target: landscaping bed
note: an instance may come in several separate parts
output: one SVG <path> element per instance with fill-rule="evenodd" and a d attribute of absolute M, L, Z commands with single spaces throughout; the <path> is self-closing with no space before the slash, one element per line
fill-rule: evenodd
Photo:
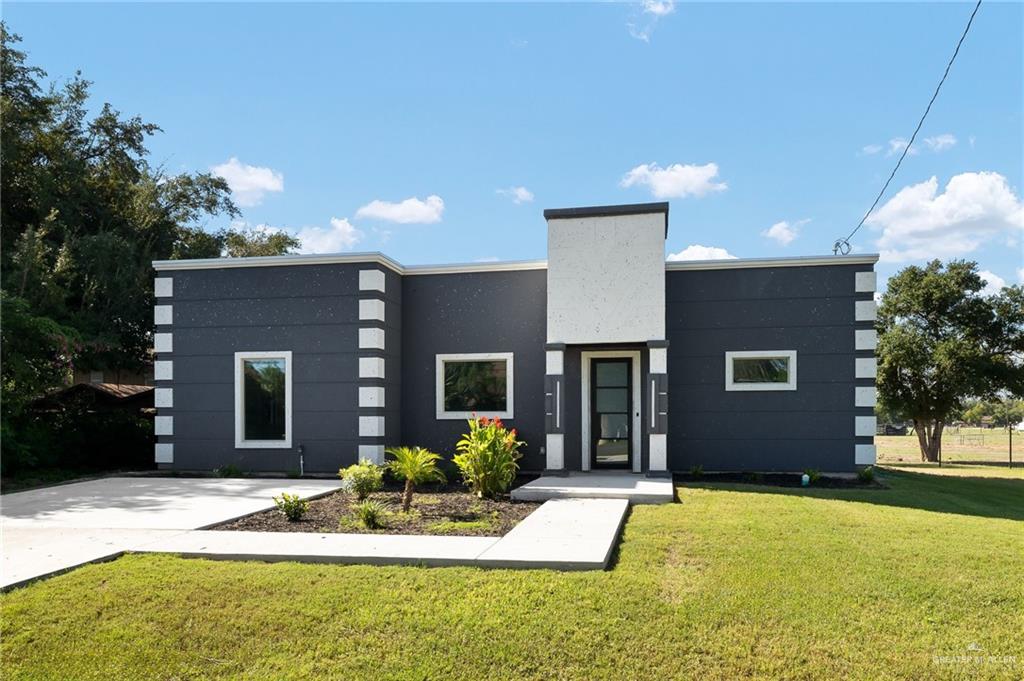
<path fill-rule="evenodd" d="M 795 473 L 724 472 L 711 472 L 698 475 L 688 474 L 677 474 L 673 476 L 675 481 L 687 483 L 740 483 L 786 487 L 802 487 L 802 475 Z M 865 481 L 855 477 L 837 477 L 823 475 L 807 486 L 811 488 L 846 489 L 883 489 L 886 487 L 876 479 Z"/>
<path fill-rule="evenodd" d="M 262 512 L 210 528 L 214 530 L 284 532 L 347 533 L 484 536 L 502 536 L 538 507 L 540 503 L 513 501 L 505 494 L 496 499 L 481 499 L 472 494 L 461 484 L 430 484 L 417 488 L 409 514 L 401 513 L 402 484 L 387 483 L 383 490 L 369 494 L 369 499 L 387 504 L 390 510 L 383 519 L 384 528 L 370 529 L 361 524 L 353 508 L 358 502 L 355 495 L 342 492 L 337 492 L 309 501 L 309 508 L 300 521 L 290 521 L 276 509 Z"/>

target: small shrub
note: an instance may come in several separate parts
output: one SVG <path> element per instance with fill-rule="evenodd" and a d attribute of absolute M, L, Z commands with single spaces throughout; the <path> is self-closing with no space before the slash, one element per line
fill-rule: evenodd
<path fill-rule="evenodd" d="M 390 506 L 386 503 L 376 500 L 365 499 L 354 505 L 353 510 L 355 515 L 361 524 L 368 529 L 379 529 L 385 527 L 387 517 L 391 511 Z"/>
<path fill-rule="evenodd" d="M 466 483 L 478 497 L 494 497 L 506 491 L 514 479 L 518 471 L 518 460 L 522 456 L 519 450 L 525 443 L 517 439 L 516 429 L 506 429 L 500 419 L 490 419 L 482 417 L 468 420 L 470 432 L 462 437 L 456 445 L 458 452 L 453 458 L 454 463 L 458 466 Z"/>
<path fill-rule="evenodd" d="M 700 479 L 703 475 L 704 470 L 702 465 L 698 464 L 691 467 L 690 472 L 691 477 L 695 479 Z"/>
<path fill-rule="evenodd" d="M 290 521 L 294 522 L 300 520 L 308 510 L 309 504 L 307 500 L 303 499 L 298 494 L 289 494 L 283 491 L 280 496 L 273 497 L 275 504 L 280 512 Z"/>
<path fill-rule="evenodd" d="M 396 447 L 385 451 L 394 458 L 386 464 L 387 469 L 397 478 L 406 481 L 402 501 L 402 513 L 409 513 L 415 486 L 431 481 L 445 482 L 446 478 L 443 472 L 436 466 L 441 457 L 437 454 L 420 447 Z"/>
<path fill-rule="evenodd" d="M 873 466 L 866 466 L 858 471 L 858 480 L 862 483 L 866 484 L 871 483 L 875 480 L 875 471 Z"/>
<path fill-rule="evenodd" d="M 367 459 L 362 459 L 358 463 L 339 470 L 338 474 L 342 481 L 342 488 L 344 492 L 354 494 L 358 500 L 364 500 L 372 493 L 380 490 L 383 486 L 383 469 Z"/>
<path fill-rule="evenodd" d="M 815 484 L 820 481 L 822 476 L 819 470 L 811 468 L 804 470 L 804 474 L 808 476 L 810 484 Z"/>
<path fill-rule="evenodd" d="M 243 472 L 236 464 L 226 464 L 212 470 L 217 477 L 224 478 L 234 478 L 243 477 Z"/>

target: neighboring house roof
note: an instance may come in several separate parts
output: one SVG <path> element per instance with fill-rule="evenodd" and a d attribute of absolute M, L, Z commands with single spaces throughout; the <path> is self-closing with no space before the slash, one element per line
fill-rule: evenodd
<path fill-rule="evenodd" d="M 51 393 L 34 401 L 32 405 L 35 409 L 46 411 L 58 409 L 77 399 L 89 401 L 93 407 L 101 409 L 141 409 L 152 408 L 154 403 L 154 387 L 146 385 L 103 383 L 80 383 Z"/>

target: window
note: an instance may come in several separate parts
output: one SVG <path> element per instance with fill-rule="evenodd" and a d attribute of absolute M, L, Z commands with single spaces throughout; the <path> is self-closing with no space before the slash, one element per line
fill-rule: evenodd
<path fill-rule="evenodd" d="M 473 415 L 490 417 L 513 418 L 513 353 L 478 353 L 474 354 L 445 354 L 436 356 L 436 410 L 438 419 L 468 419 Z"/>
<path fill-rule="evenodd" d="M 235 448 L 290 448 L 292 437 L 292 360 L 290 351 L 276 352 L 235 352 Z"/>
<path fill-rule="evenodd" d="M 735 352 L 726 352 L 725 385 L 726 391 L 773 391 L 796 390 L 796 351 L 737 351 Z"/>

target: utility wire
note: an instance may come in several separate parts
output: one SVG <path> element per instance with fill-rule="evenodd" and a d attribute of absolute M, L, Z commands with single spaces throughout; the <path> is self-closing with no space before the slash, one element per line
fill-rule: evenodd
<path fill-rule="evenodd" d="M 930 100 L 909 141 L 903 150 L 894 168 L 871 206 L 861 219 L 859 223 L 847 237 L 836 240 L 833 246 L 833 253 L 845 255 L 849 253 L 851 249 L 849 241 L 863 225 L 877 206 L 911 148 L 945 81 L 965 39 L 983 0 L 978 0 L 971 14 L 962 34 L 939 82 Z"/>

